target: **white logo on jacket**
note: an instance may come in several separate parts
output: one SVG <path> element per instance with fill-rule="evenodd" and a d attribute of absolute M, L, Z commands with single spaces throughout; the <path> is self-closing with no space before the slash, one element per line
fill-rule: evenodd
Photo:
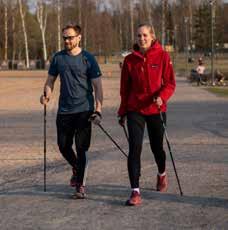
<path fill-rule="evenodd" d="M 151 67 L 154 68 L 158 68 L 160 66 L 157 64 L 151 64 Z"/>

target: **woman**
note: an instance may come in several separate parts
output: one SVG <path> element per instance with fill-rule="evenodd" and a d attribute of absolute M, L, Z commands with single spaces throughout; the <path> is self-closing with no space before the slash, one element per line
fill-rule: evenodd
<path fill-rule="evenodd" d="M 140 161 L 145 124 L 146 124 L 150 141 L 151 150 L 153 152 L 158 169 L 157 182 L 157 190 L 163 192 L 167 190 L 168 183 L 165 168 L 166 155 L 163 149 L 163 138 L 164 132 L 159 112 L 161 111 L 164 119 L 166 122 L 166 114 L 167 102 L 174 92 L 175 88 L 175 78 L 173 68 L 168 53 L 164 51 L 159 43 L 156 39 L 154 28 L 148 24 L 140 24 L 137 29 L 137 44 L 135 44 L 133 52 L 126 57 L 123 64 L 121 75 L 121 88 L 120 86 L 121 102 L 120 107 L 118 112 L 120 125 L 124 125 L 126 119 L 129 135 L 129 145 L 128 168 L 129 177 L 132 190 L 131 197 L 127 200 L 126 205 L 137 205 L 141 204 L 141 199 L 139 186 L 140 168 Z"/>

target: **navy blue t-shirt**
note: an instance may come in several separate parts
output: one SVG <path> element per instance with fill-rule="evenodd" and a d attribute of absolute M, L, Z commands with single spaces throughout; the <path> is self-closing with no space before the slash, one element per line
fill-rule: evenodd
<path fill-rule="evenodd" d="M 94 110 L 94 103 L 93 90 L 92 86 L 91 79 L 97 78 L 101 76 L 101 72 L 99 67 L 93 55 L 86 51 L 82 50 L 82 52 L 76 56 L 70 55 L 64 50 L 55 54 L 51 62 L 48 74 L 52 76 L 60 76 L 60 89 L 59 104 L 58 113 L 63 114 L 68 114 Z"/>

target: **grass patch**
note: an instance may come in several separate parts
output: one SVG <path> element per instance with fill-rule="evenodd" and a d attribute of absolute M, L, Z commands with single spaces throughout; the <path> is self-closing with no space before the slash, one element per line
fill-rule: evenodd
<path fill-rule="evenodd" d="M 217 95 L 218 96 L 228 97 L 228 87 L 208 87 L 210 88 L 206 88 L 206 90 Z"/>

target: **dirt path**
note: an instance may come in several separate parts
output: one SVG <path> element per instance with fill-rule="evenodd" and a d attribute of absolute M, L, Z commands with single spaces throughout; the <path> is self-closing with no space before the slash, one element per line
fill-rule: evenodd
<path fill-rule="evenodd" d="M 169 191 L 165 194 L 161 194 L 155 191 L 156 166 L 150 150 L 147 134 L 145 138 L 142 159 L 142 172 L 141 183 L 143 203 L 140 207 L 125 207 L 124 203 L 129 194 L 129 184 L 125 157 L 114 147 L 110 141 L 98 128 L 94 127 L 92 146 L 89 153 L 89 166 L 87 182 L 87 190 L 88 198 L 84 200 L 72 200 L 70 196 L 74 190 L 67 185 L 71 172 L 68 166 L 61 157 L 56 146 L 55 115 L 57 105 L 58 85 L 55 90 L 55 95 L 48 108 L 48 155 L 47 192 L 43 193 L 43 150 L 42 127 L 43 111 L 38 100 L 45 78 L 41 72 L 40 75 L 30 79 L 27 75 L 23 78 L 15 77 L 7 78 L 6 76 L 0 77 L 0 212 L 0 230 L 13 229 L 40 229 L 44 230 L 51 229 L 59 230 L 82 229 L 172 229 L 228 229 L 228 120 L 228 100 L 217 97 L 199 88 L 192 87 L 186 83 L 185 79 L 177 78 L 177 91 L 169 105 L 168 120 L 168 132 L 177 168 L 183 189 L 184 197 L 180 197 L 169 154 L 167 150 L 167 160 L 169 180 Z M 117 125 L 116 116 L 116 111 L 119 104 L 119 89 L 118 66 L 108 69 L 109 77 L 103 79 L 105 93 L 103 126 L 108 130 L 119 144 L 127 151 L 127 144 L 122 129 Z"/>

